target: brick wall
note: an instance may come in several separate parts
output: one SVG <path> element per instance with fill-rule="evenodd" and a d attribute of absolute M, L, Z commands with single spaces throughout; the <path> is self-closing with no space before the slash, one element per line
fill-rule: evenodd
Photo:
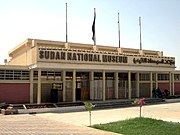
<path fill-rule="evenodd" d="M 169 82 L 161 82 L 157 84 L 159 85 L 158 86 L 162 92 L 166 89 L 169 90 Z"/>
<path fill-rule="evenodd" d="M 29 103 L 30 101 L 30 84 L 28 83 L 0 83 L 0 102 L 13 103 Z"/>
<path fill-rule="evenodd" d="M 180 82 L 175 82 L 174 89 L 174 94 L 176 95 L 180 95 Z"/>

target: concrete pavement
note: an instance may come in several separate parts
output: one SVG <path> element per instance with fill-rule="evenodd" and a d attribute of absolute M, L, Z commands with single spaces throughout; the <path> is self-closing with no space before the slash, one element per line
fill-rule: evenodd
<path fill-rule="evenodd" d="M 17 135 L 21 134 L 26 135 L 57 135 L 55 134 L 62 135 L 97 135 L 95 134 L 102 135 L 112 135 L 116 133 L 112 133 L 86 127 L 89 126 L 89 114 L 86 110 L 82 112 L 60 113 L 46 113 L 31 115 L 27 114 L 15 115 L 11 115 L 3 116 L 5 115 L 0 115 L 0 135 L 11 135 L 17 134 Z M 96 110 L 92 111 L 92 124 L 99 124 L 128 119 L 130 118 L 139 117 L 139 107 L 130 107 L 128 108 L 109 109 L 105 110 Z M 165 121 L 180 122 L 180 102 L 176 103 L 160 104 L 157 105 L 143 106 L 142 111 L 142 115 L 143 117 L 147 117 L 165 120 Z"/>
<path fill-rule="evenodd" d="M 123 120 L 131 118 L 139 117 L 139 108 L 137 105 L 136 107 L 120 108 L 115 109 L 97 110 L 92 111 L 92 125 L 95 124 L 100 124 L 112 122 L 120 120 Z M 179 122 L 180 124 L 180 102 L 176 103 L 160 104 L 155 105 L 143 106 L 142 109 L 142 117 L 146 117 L 164 120 L 165 121 Z M 63 113 L 51 113 L 37 114 L 37 116 L 53 120 L 54 121 L 61 121 L 69 123 L 76 125 L 85 126 L 89 126 L 89 115 L 88 111 L 83 111 L 83 112 Z"/>
<path fill-rule="evenodd" d="M 44 118 L 37 115 L 22 114 L 20 115 L 0 115 L 0 135 L 116 135 L 116 134 L 95 129 L 84 126 L 78 126 L 71 123 L 59 121 L 55 121 L 48 118 Z"/>

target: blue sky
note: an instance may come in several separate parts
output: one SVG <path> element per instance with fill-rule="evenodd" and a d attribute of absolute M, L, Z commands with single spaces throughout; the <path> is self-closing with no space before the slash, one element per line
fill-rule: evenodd
<path fill-rule="evenodd" d="M 65 4 L 67 1 L 68 7 L 68 41 L 71 42 L 93 44 L 92 37 L 92 31 L 91 29 L 93 20 L 94 10 L 92 9 L 96 8 L 96 45 L 113 46 L 118 47 L 118 11 L 120 14 L 121 42 L 121 47 L 139 49 L 139 25 L 138 19 L 141 15 L 142 23 L 142 48 L 146 50 L 152 50 L 163 51 L 165 56 L 172 56 L 176 58 L 176 63 L 177 69 L 180 69 L 180 54 L 179 52 L 180 48 L 179 43 L 180 45 L 180 0 L 0 0 L 0 50 L 1 50 L 0 57 L 0 63 L 3 63 L 3 60 L 8 58 L 8 52 L 21 42 L 28 38 L 44 39 L 49 40 L 65 41 Z"/>

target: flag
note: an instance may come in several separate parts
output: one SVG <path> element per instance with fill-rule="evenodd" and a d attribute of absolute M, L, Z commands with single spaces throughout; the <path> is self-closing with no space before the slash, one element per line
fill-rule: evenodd
<path fill-rule="evenodd" d="M 93 34 L 92 39 L 94 42 L 94 46 L 96 44 L 96 40 L 95 31 L 95 24 L 96 16 L 95 7 L 94 9 L 94 18 L 92 26 L 92 30 Z"/>

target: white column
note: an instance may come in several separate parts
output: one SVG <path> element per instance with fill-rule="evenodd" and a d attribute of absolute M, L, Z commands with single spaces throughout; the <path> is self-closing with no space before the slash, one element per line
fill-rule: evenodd
<path fill-rule="evenodd" d="M 155 73 L 155 84 L 157 90 L 158 87 L 158 73 Z"/>
<path fill-rule="evenodd" d="M 30 71 L 30 103 L 31 103 L 35 102 L 33 100 L 34 95 L 33 97 L 34 94 L 33 91 L 33 86 L 34 74 L 34 70 L 32 68 Z"/>
<path fill-rule="evenodd" d="M 74 68 L 73 73 L 73 80 L 72 93 L 72 98 L 73 102 L 76 102 L 76 70 Z"/>
<path fill-rule="evenodd" d="M 150 98 L 152 98 L 153 83 L 152 72 L 150 72 Z"/>
<path fill-rule="evenodd" d="M 115 98 L 118 99 L 118 73 L 117 70 L 114 74 L 114 79 L 115 83 L 113 84 L 115 84 L 114 88 L 115 92 L 114 90 L 115 94 Z"/>
<path fill-rule="evenodd" d="M 62 75 L 63 89 L 63 102 L 67 101 L 66 100 L 66 71 L 64 70 L 62 71 Z"/>
<path fill-rule="evenodd" d="M 172 95 L 173 94 L 172 89 L 172 84 L 171 86 L 172 80 L 171 72 L 169 72 L 169 87 L 170 95 Z"/>
<path fill-rule="evenodd" d="M 176 94 L 174 92 L 174 82 L 175 84 L 174 79 L 174 73 L 172 73 L 172 95 Z"/>
<path fill-rule="evenodd" d="M 38 84 L 37 97 L 37 104 L 40 104 L 41 102 L 41 68 L 39 68 L 38 71 Z"/>
<path fill-rule="evenodd" d="M 102 97 L 104 102 L 106 100 L 106 96 L 105 98 L 106 95 L 105 84 L 105 70 L 103 70 L 103 76 L 102 89 Z"/>
<path fill-rule="evenodd" d="M 131 73 L 132 72 L 128 71 L 128 99 L 131 99 Z"/>
<path fill-rule="evenodd" d="M 139 97 L 139 72 L 137 72 L 136 75 L 136 96 Z"/>
<path fill-rule="evenodd" d="M 93 100 L 94 100 L 94 72 L 92 70 L 90 73 L 90 99 Z"/>

